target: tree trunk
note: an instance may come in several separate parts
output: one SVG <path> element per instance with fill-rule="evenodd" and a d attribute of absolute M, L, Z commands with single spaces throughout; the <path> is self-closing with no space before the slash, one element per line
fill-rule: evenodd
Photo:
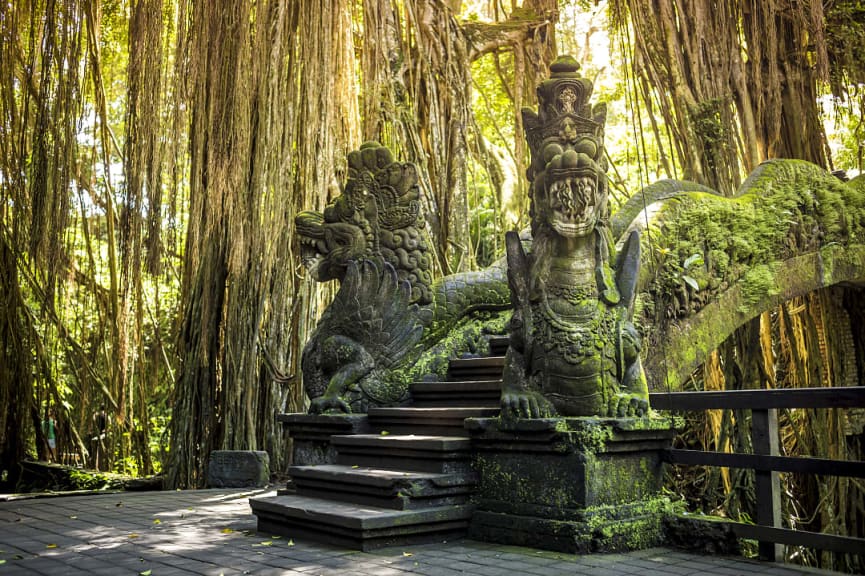
<path fill-rule="evenodd" d="M 296 211 L 323 202 L 343 167 L 348 146 L 356 144 L 352 128 L 356 122 L 349 12 L 341 3 L 302 2 L 290 8 L 282 2 L 216 4 L 204 1 L 194 4 L 191 33 L 191 163 L 191 218 L 187 241 L 182 308 L 184 316 L 180 340 L 182 363 L 172 418 L 172 449 L 167 481 L 171 487 L 202 486 L 209 452 L 216 449 L 269 449 L 275 471 L 286 463 L 285 437 L 273 418 L 291 397 L 287 376 L 299 365 L 298 351 L 310 326 L 306 320 L 293 325 L 296 318 L 307 319 L 316 299 L 297 300 L 306 290 L 294 277 L 293 220 Z M 324 33 L 305 34 L 310 28 Z"/>

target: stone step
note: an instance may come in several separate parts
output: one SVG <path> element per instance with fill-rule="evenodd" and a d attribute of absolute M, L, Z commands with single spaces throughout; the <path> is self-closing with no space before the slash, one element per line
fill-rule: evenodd
<path fill-rule="evenodd" d="M 370 408 L 368 412 L 369 422 L 374 431 L 385 431 L 391 434 L 404 434 L 450 436 L 466 436 L 464 422 L 466 418 L 475 418 L 494 417 L 498 415 L 500 409 L 492 407 L 469 407 L 464 405 L 460 407 L 409 407 L 387 408 Z"/>
<path fill-rule="evenodd" d="M 369 432 L 366 414 L 338 414 L 340 415 L 297 413 L 286 413 L 277 415 L 277 420 L 288 430 L 292 439 L 309 440 L 325 440 L 334 434 L 353 434 Z"/>
<path fill-rule="evenodd" d="M 365 434 L 371 431 L 366 414 L 357 414 L 321 415 L 301 413 L 278 414 L 277 419 L 287 429 L 292 440 L 292 454 L 291 461 L 297 465 L 314 465 L 332 463 L 336 461 L 336 452 L 330 443 L 330 437 L 334 435 Z"/>
<path fill-rule="evenodd" d="M 416 382 L 411 384 L 410 389 L 413 405 L 417 407 L 438 407 L 463 406 L 500 407 L 501 385 L 502 383 L 500 379 L 487 380 L 450 381 L 444 382 Z"/>
<path fill-rule="evenodd" d="M 473 507 L 468 504 L 444 506 L 411 510 L 396 510 L 352 504 L 297 495 L 278 496 L 250 499 L 250 505 L 254 514 L 258 517 L 258 531 L 293 538 L 307 538 L 338 546 L 366 551 L 388 546 L 428 543 L 462 537 L 466 534 Z"/>
<path fill-rule="evenodd" d="M 321 465 L 317 466 L 292 466 L 289 470 L 298 495 L 337 500 L 361 505 L 400 510 L 426 508 L 467 503 L 477 479 L 472 473 L 454 474 L 444 474 L 390 470 L 339 465 Z"/>
<path fill-rule="evenodd" d="M 444 473 L 470 473 L 471 441 L 466 437 L 432 435 L 428 436 L 416 435 L 362 435 L 340 435 L 331 437 L 331 443 L 337 451 L 336 464 L 407 471 Z"/>
<path fill-rule="evenodd" d="M 490 356 L 504 356 L 509 346 L 509 336 L 492 336 L 489 338 Z"/>
<path fill-rule="evenodd" d="M 468 358 L 454 359 L 449 362 L 448 380 L 452 381 L 471 380 L 488 380 L 501 379 L 504 363 L 504 356 L 489 356 L 491 357 Z"/>

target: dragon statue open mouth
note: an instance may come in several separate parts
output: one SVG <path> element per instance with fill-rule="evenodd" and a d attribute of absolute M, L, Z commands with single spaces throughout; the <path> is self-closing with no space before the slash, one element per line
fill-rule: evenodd
<path fill-rule="evenodd" d="M 319 266 L 326 257 L 330 250 L 325 239 L 323 215 L 317 212 L 305 211 L 296 216 L 296 229 L 300 245 L 301 259 L 303 265 L 316 280 L 324 281 L 319 272 Z"/>
<path fill-rule="evenodd" d="M 550 212 L 550 224 L 557 233 L 564 237 L 582 237 L 592 232 L 600 216 L 601 204 L 598 195 L 598 176 L 596 170 L 590 168 L 575 171 L 569 170 L 548 169 L 547 173 L 552 180 L 548 187 Z"/>
<path fill-rule="evenodd" d="M 338 222 L 328 222 L 326 216 L 318 212 L 304 211 L 297 215 L 296 220 L 297 233 L 299 238 L 302 263 L 317 281 L 324 282 L 335 279 L 342 281 L 345 277 L 348 261 L 369 255 L 366 239 L 360 228 L 346 223 Z"/>

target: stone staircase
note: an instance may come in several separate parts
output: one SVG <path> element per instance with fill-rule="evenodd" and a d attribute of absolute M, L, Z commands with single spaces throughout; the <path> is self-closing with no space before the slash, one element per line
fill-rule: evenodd
<path fill-rule="evenodd" d="M 498 416 L 502 373 L 507 337 L 498 337 L 491 340 L 492 357 L 451 360 L 447 381 L 418 382 L 411 385 L 412 404 L 404 408 L 371 408 L 365 417 L 286 415 L 282 418 L 295 441 L 295 461 L 300 463 L 289 469 L 295 493 L 282 492 L 276 497 L 251 499 L 251 506 L 258 519 L 258 531 L 292 537 L 304 537 L 362 550 L 370 550 L 385 546 L 448 540 L 466 535 L 473 509 L 470 499 L 478 479 L 472 468 L 472 445 L 463 425 L 466 418 L 482 418 Z"/>

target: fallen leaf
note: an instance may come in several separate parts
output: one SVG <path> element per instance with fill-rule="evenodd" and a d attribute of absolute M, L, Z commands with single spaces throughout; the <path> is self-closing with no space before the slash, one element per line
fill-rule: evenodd
<path fill-rule="evenodd" d="M 271 541 L 264 541 L 257 544 L 260 546 L 270 546 L 274 543 Z"/>
<path fill-rule="evenodd" d="M 5 559 L 0 559 L 0 565 L 7 563 Z"/>
<path fill-rule="evenodd" d="M 389 435 L 390 433 L 389 431 L 383 430 L 380 433 L 380 435 L 385 436 Z"/>
<path fill-rule="evenodd" d="M 127 538 L 134 539 L 139 537 L 139 534 L 135 533 L 130 533 Z"/>
<path fill-rule="evenodd" d="M 157 525 L 160 524 L 161 524 L 161 520 L 159 519 L 154 519 L 153 524 Z"/>
<path fill-rule="evenodd" d="M 354 465 L 350 468 L 354 469 L 358 469 L 359 467 L 359 465 Z"/>
<path fill-rule="evenodd" d="M 295 546 L 295 544 L 292 539 L 289 539 L 287 543 L 288 546 L 290 547 Z"/>
<path fill-rule="evenodd" d="M 58 545 L 54 543 L 50 543 L 46 545 L 46 548 L 51 549 L 57 548 L 58 546 Z"/>
<path fill-rule="evenodd" d="M 151 576 L 152 570 L 149 569 L 145 571 L 139 573 L 140 576 Z"/>
<path fill-rule="evenodd" d="M 73 520 L 78 518 L 77 516 L 73 515 L 68 517 L 71 519 L 73 519 Z"/>
<path fill-rule="evenodd" d="M 234 532 L 234 530 L 230 528 L 226 527 L 226 528 L 221 529 L 221 533 L 226 534 L 230 534 Z"/>
<path fill-rule="evenodd" d="M 413 553 L 409 552 L 403 552 L 403 556 L 405 557 L 409 557 L 413 556 Z"/>
<path fill-rule="evenodd" d="M 272 539 L 276 540 L 277 539 L 281 539 L 281 536 L 277 535 L 272 535 L 271 538 Z"/>

